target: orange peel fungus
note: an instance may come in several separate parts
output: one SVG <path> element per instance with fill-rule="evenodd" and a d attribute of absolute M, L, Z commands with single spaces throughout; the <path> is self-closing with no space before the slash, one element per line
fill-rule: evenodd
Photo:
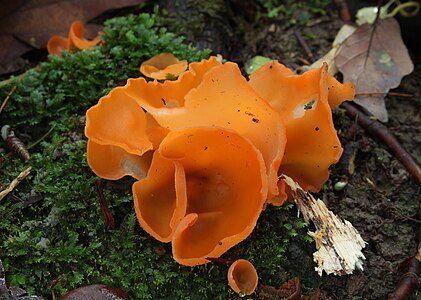
<path fill-rule="evenodd" d="M 346 100 L 351 100 L 355 93 L 354 85 L 350 83 L 344 85 L 340 83 L 328 73 L 326 63 L 321 68 L 308 71 L 301 75 L 295 75 L 292 71 L 276 61 L 264 66 L 251 75 L 249 83 L 259 96 L 268 101 L 271 106 L 278 112 L 285 123 L 286 129 L 287 143 L 284 156 L 280 168 L 280 172 L 285 174 L 297 181 L 304 190 L 315 192 L 319 191 L 329 175 L 328 168 L 339 160 L 343 150 L 333 124 L 331 109 Z M 281 205 L 288 195 L 280 195 L 272 200 L 272 204 Z M 282 179 L 278 185 L 280 191 L 285 189 Z"/>
<path fill-rule="evenodd" d="M 181 61 L 171 53 L 161 53 L 142 63 L 140 68 L 140 72 L 147 77 L 154 79 L 161 80 L 169 79 L 178 77 L 182 73 L 187 69 L 188 65 L 186 60 Z"/>
<path fill-rule="evenodd" d="M 187 71 L 184 66 L 170 72 L 166 69 L 179 60 L 166 53 L 162 64 L 149 61 L 143 63 L 142 67 L 154 65 L 162 75 L 146 76 L 161 80 L 167 78 L 167 74 L 179 75 L 176 80 L 148 81 L 143 78 L 129 79 L 126 85 L 113 90 L 87 111 L 85 134 L 88 138 L 87 157 L 89 166 L 100 177 L 115 180 L 127 175 L 137 179 L 132 188 L 136 214 L 142 228 L 155 238 L 163 242 L 171 242 L 174 260 L 184 265 L 195 265 L 207 263 L 206 257 L 218 257 L 250 235 L 266 202 L 279 206 L 287 197 L 283 183 L 278 180 L 278 175 L 284 173 L 292 177 L 309 190 L 318 190 L 328 177 L 327 168 L 338 159 L 342 150 L 332 123 L 331 107 L 353 96 L 353 86 L 340 84 L 328 74 L 326 66 L 299 76 L 276 62 L 263 66 L 247 82 L 236 64 L 229 62 L 222 64 L 214 57 L 190 64 Z"/>
<path fill-rule="evenodd" d="M 258 282 L 258 275 L 256 270 L 254 266 L 248 260 L 242 259 L 238 259 L 230 265 L 228 272 L 228 282 L 230 287 L 237 293 L 241 296 L 250 295 L 254 292 L 257 286 Z"/>
<path fill-rule="evenodd" d="M 66 51 L 71 51 L 76 48 L 81 50 L 95 46 L 101 42 L 101 37 L 99 36 L 95 37 L 92 41 L 87 40 L 83 37 L 84 27 L 82 22 L 78 20 L 73 22 L 70 27 L 69 33 L 67 38 L 61 36 L 55 35 L 50 38 L 47 44 L 47 49 L 49 54 L 61 55 L 63 51 L 68 50 Z"/>

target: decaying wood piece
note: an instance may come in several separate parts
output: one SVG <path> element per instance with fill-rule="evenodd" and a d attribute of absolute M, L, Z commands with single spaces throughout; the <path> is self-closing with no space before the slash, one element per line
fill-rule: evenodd
<path fill-rule="evenodd" d="M 356 269 L 363 270 L 363 261 L 365 258 L 362 251 L 366 244 L 358 232 L 351 223 L 345 220 L 343 221 L 327 208 L 321 200 L 316 200 L 310 193 L 304 192 L 298 184 L 292 179 L 284 175 L 285 182 L 290 186 L 292 195 L 296 203 L 306 222 L 312 221 L 316 228 L 316 232 L 310 234 L 315 240 L 317 251 L 313 254 L 314 260 L 317 264 L 316 270 L 321 277 L 324 270 L 328 274 L 341 275 L 350 274 Z"/>
<path fill-rule="evenodd" d="M 11 182 L 7 188 L 1 191 L 0 192 L 0 200 L 1 200 L 5 197 L 25 178 L 30 173 L 31 169 L 30 165 L 29 167 L 27 167 Z"/>

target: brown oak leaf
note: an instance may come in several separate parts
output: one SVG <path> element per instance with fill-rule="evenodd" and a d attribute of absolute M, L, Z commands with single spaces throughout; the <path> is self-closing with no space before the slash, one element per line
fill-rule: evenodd
<path fill-rule="evenodd" d="M 383 122 L 387 122 L 388 116 L 384 100 L 384 95 L 392 88 L 398 87 L 401 81 L 402 77 L 412 72 L 414 68 L 407 49 L 402 40 L 398 22 L 393 18 L 386 18 L 384 19 L 379 19 L 375 25 L 369 24 L 365 24 L 361 26 L 349 37 L 345 41 L 340 47 L 336 56 L 335 61 L 339 71 L 344 75 L 344 82 L 352 81 L 356 86 L 357 93 L 385 93 L 382 95 L 359 96 L 354 99 L 355 102 L 364 108 L 375 117 Z"/>

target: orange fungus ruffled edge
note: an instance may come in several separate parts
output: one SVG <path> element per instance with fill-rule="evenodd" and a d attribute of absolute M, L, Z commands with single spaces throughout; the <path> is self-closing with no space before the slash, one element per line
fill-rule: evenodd
<path fill-rule="evenodd" d="M 147 81 L 142 78 L 128 80 L 126 86 L 115 89 L 88 110 L 85 133 L 88 138 L 88 163 L 98 176 L 109 179 L 117 179 L 129 174 L 137 179 L 133 186 L 136 215 L 142 227 L 157 240 L 172 243 L 174 260 L 186 266 L 207 263 L 206 257 L 218 257 L 230 248 L 243 240 L 251 233 L 266 202 L 279 206 L 286 199 L 285 186 L 278 179 L 278 174 L 284 173 L 294 178 L 309 190 L 317 190 L 328 177 L 327 168 L 338 159 L 342 151 L 333 126 L 331 108 L 354 96 L 353 84 L 342 85 L 327 73 L 326 66 L 299 76 L 275 61 L 261 68 L 247 82 L 234 62 L 222 64 L 214 57 L 191 64 L 188 69 L 178 66 L 180 73 L 165 68 L 179 64 L 176 58 L 164 53 L 164 62 L 158 63 L 147 61 L 142 66 L 154 66 L 160 73 L 180 75 L 175 81 Z M 305 140 L 307 147 L 298 147 Z"/>
<path fill-rule="evenodd" d="M 353 83 L 341 84 L 328 73 L 326 63 L 320 68 L 306 72 L 301 75 L 295 75 L 292 71 L 276 61 L 264 66 L 251 75 L 249 83 L 257 94 L 267 101 L 281 116 L 285 123 L 286 128 L 287 142 L 283 159 L 280 168 L 280 172 L 291 177 L 296 181 L 307 191 L 318 192 L 329 176 L 328 170 L 329 166 L 337 162 L 342 154 L 342 148 L 333 124 L 331 107 L 338 105 L 345 100 L 351 100 L 356 92 Z M 280 195 L 272 200 L 272 204 L 281 205 L 288 195 Z M 281 180 L 278 184 L 279 190 L 285 190 L 284 184 Z"/>
<path fill-rule="evenodd" d="M 164 80 L 166 79 L 175 78 L 181 74 L 187 69 L 188 65 L 186 60 L 179 61 L 173 54 L 169 53 L 161 53 L 142 63 L 140 68 L 140 72 L 147 77 L 159 80 Z"/>
<path fill-rule="evenodd" d="M 78 20 L 79 21 L 75 21 L 71 24 L 67 38 L 61 36 L 55 35 L 50 38 L 47 44 L 47 49 L 49 54 L 61 55 L 64 50 L 71 51 L 75 48 L 80 49 L 80 50 L 92 47 L 100 43 L 102 38 L 99 35 L 92 40 L 86 40 L 83 36 L 84 27 L 82 22 Z"/>

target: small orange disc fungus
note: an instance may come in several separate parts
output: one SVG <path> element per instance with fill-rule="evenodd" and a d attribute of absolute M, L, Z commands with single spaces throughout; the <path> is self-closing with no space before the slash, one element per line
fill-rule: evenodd
<path fill-rule="evenodd" d="M 76 48 L 81 50 L 92 47 L 96 45 L 101 41 L 101 37 L 99 36 L 90 41 L 83 38 L 83 34 L 84 28 L 82 21 L 76 21 L 71 24 L 68 36 L 67 38 L 56 35 L 52 36 L 49 40 L 47 44 L 47 49 L 50 55 L 51 54 L 61 55 L 64 50 L 71 51 Z"/>
<path fill-rule="evenodd" d="M 256 270 L 252 264 L 248 261 L 244 259 L 238 259 L 229 267 L 228 274 L 228 282 L 231 288 L 242 297 L 247 295 L 251 295 L 255 290 L 257 286 L 258 282 L 258 275 Z"/>
<path fill-rule="evenodd" d="M 169 53 L 161 53 L 142 63 L 140 68 L 140 72 L 147 77 L 159 80 L 163 80 L 168 79 L 175 78 L 187 70 L 188 64 L 186 60 L 179 61 L 173 54 Z"/>

